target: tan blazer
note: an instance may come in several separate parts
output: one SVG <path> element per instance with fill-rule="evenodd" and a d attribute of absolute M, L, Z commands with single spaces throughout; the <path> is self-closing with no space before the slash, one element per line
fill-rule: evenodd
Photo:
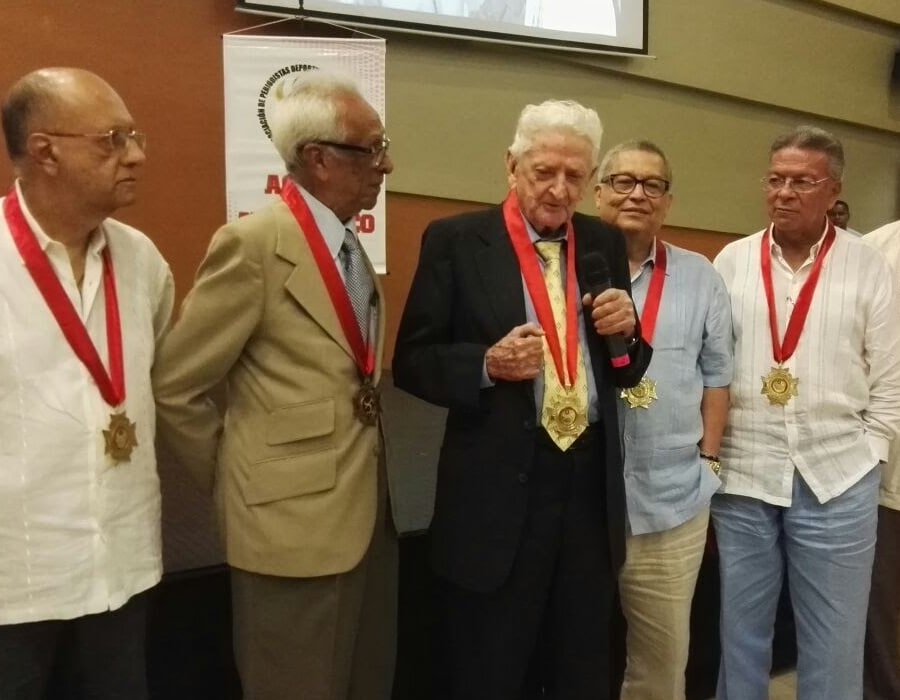
<path fill-rule="evenodd" d="M 178 322 L 163 342 L 153 371 L 158 410 L 159 438 L 207 491 L 213 491 L 229 565 L 269 575 L 308 577 L 346 572 L 358 563 L 367 549 L 375 519 L 380 426 L 365 426 L 353 415 L 353 398 L 361 383 L 356 364 L 304 235 L 286 205 L 282 201 L 221 228 L 214 236 Z M 382 289 L 368 259 L 377 294 L 376 384 L 380 381 L 385 323 Z M 221 416 L 210 395 L 225 380 L 225 416 Z"/>

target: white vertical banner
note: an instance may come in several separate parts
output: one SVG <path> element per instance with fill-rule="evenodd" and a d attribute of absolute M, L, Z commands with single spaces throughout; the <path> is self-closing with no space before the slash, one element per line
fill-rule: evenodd
<path fill-rule="evenodd" d="M 265 206 L 279 197 L 286 168 L 269 138 L 268 116 L 272 106 L 282 95 L 290 81 L 308 70 L 329 69 L 352 75 L 356 80 L 362 94 L 384 120 L 385 43 L 384 39 L 348 39 L 256 36 L 231 34 L 223 36 L 227 220 L 231 220 Z M 386 273 L 384 188 L 381 194 L 373 210 L 361 212 L 356 221 L 361 240 L 377 272 Z"/>

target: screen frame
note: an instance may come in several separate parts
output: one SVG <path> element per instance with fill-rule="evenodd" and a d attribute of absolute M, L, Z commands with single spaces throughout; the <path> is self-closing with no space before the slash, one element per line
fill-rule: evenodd
<path fill-rule="evenodd" d="M 248 13 L 289 18 L 303 18 L 356 27 L 385 30 L 422 35 L 468 40 L 588 54 L 616 55 L 634 57 L 649 57 L 648 36 L 649 14 L 649 0 L 642 0 L 643 6 L 641 48 L 633 48 L 595 42 L 584 42 L 516 34 L 511 32 L 499 32 L 461 28 L 383 18 L 362 17 L 345 14 L 271 4 L 272 0 L 235 0 L 236 10 Z M 297 4 L 302 5 L 302 0 L 283 0 Z"/>

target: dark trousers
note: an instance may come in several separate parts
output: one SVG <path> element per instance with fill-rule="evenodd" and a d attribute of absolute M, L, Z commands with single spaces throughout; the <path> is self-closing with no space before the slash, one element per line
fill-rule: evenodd
<path fill-rule="evenodd" d="M 897 700 L 900 696 L 900 511 L 879 506 L 878 515 L 878 527 L 865 641 L 864 674 L 864 699 L 869 700 Z"/>
<path fill-rule="evenodd" d="M 144 700 L 148 698 L 145 655 L 147 593 L 142 593 L 134 597 L 119 609 L 68 620 L 51 620 L 0 626 L 0 699 L 5 700 L 60 700 L 71 697 L 86 700 Z M 47 697 L 48 680 L 57 673 L 61 674 L 58 686 L 65 689 L 65 696 Z"/>
<path fill-rule="evenodd" d="M 605 467 L 602 431 L 590 428 L 566 453 L 560 451 L 541 430 L 528 483 L 528 510 L 512 572 L 499 590 L 488 593 L 471 592 L 445 581 L 443 626 L 446 632 L 438 668 L 440 692 L 452 700 L 519 700 L 537 698 L 561 700 L 602 700 L 609 697 L 609 628 L 614 582 L 610 561 L 605 502 Z"/>

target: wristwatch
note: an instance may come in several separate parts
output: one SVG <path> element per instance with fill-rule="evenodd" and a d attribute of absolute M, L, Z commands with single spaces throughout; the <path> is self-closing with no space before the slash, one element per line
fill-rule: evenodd
<path fill-rule="evenodd" d="M 719 475 L 721 468 L 720 460 L 718 456 L 705 453 L 701 451 L 700 456 L 705 463 L 713 472 L 717 476 Z"/>

